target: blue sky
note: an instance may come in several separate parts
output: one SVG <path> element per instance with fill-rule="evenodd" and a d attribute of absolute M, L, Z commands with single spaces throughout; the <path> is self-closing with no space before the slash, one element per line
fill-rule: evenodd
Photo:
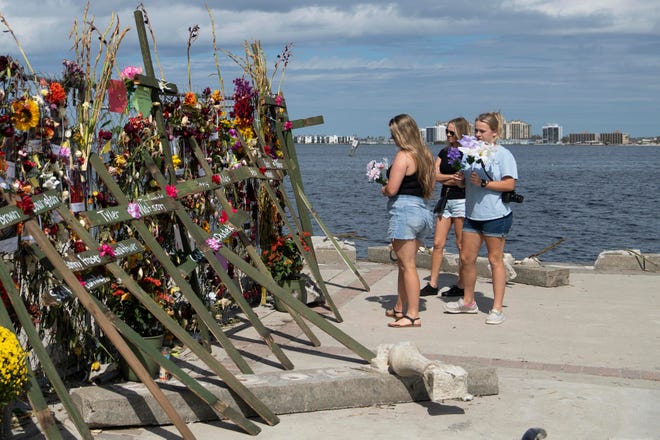
<path fill-rule="evenodd" d="M 461 115 L 471 120 L 482 111 L 500 110 L 508 120 L 521 119 L 531 124 L 534 135 L 547 123 L 559 123 L 567 133 L 623 131 L 635 137 L 660 135 L 660 8 L 650 0 L 519 0 L 450 2 L 435 0 L 362 1 L 358 0 L 311 1 L 233 0 L 213 1 L 145 0 L 144 4 L 155 33 L 159 57 L 167 81 L 178 83 L 180 91 L 187 89 L 186 48 L 189 26 L 200 25 L 199 37 L 191 46 L 193 91 L 219 86 L 213 57 L 211 23 L 205 4 L 211 8 L 219 47 L 242 57 L 244 41 L 259 40 L 266 50 L 270 70 L 286 43 L 293 43 L 293 52 L 282 86 L 292 120 L 322 114 L 326 123 L 295 132 L 368 136 L 388 135 L 387 120 L 399 113 L 410 113 L 423 127 Z M 20 41 L 32 66 L 38 73 L 61 74 L 63 59 L 74 59 L 69 35 L 74 18 L 81 21 L 86 1 L 73 0 L 0 0 L 0 10 Z M 132 28 L 120 47 L 118 65 L 142 65 L 132 13 L 139 2 L 114 1 L 95 2 L 89 7 L 98 28 L 104 28 L 115 11 L 122 26 Z M 231 81 L 242 73 L 233 61 L 220 53 L 221 72 L 228 95 L 232 90 Z M 0 52 L 23 61 L 11 36 L 5 33 L 0 34 Z"/>

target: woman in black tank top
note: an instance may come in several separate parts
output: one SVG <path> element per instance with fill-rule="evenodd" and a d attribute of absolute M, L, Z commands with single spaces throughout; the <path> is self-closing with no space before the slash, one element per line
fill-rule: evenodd
<path fill-rule="evenodd" d="M 387 325 L 396 328 L 421 326 L 419 314 L 419 278 L 416 266 L 416 258 L 422 234 L 433 226 L 433 217 L 425 202 L 432 194 L 435 176 L 433 170 L 433 157 L 423 141 L 417 123 L 409 115 L 398 115 L 390 121 L 389 125 L 393 139 L 399 150 L 388 173 L 388 182 L 381 190 L 383 195 L 388 196 L 389 232 L 393 250 L 396 254 L 398 267 L 397 301 L 393 308 L 386 310 L 386 316 L 396 318 Z"/>

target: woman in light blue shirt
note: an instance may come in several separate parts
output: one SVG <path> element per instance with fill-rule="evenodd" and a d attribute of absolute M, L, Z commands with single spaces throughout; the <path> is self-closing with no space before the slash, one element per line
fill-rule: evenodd
<path fill-rule="evenodd" d="M 516 162 L 511 152 L 497 143 L 497 139 L 502 135 L 504 121 L 500 113 L 491 112 L 479 115 L 475 122 L 475 136 L 477 140 L 494 145 L 494 154 L 487 160 L 464 165 L 463 176 L 466 193 L 466 216 L 463 228 L 461 259 L 461 273 L 464 284 L 464 296 L 459 300 L 445 305 L 445 311 L 449 313 L 479 313 L 474 294 L 476 282 L 476 262 L 481 245 L 485 241 L 491 268 L 494 300 L 493 305 L 486 320 L 486 324 L 501 324 L 505 319 L 502 309 L 506 283 L 506 270 L 503 259 L 506 237 L 512 225 L 513 215 L 510 205 L 502 200 L 502 194 L 514 190 L 515 182 L 518 177 Z"/>

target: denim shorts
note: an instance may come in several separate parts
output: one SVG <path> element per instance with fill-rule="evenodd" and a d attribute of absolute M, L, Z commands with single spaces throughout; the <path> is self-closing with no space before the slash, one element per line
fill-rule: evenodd
<path fill-rule="evenodd" d="M 463 225 L 463 232 L 471 232 L 493 237 L 506 237 L 510 230 L 513 222 L 513 213 L 511 212 L 506 216 L 495 219 L 482 221 L 466 218 Z"/>
<path fill-rule="evenodd" d="M 389 219 L 388 238 L 391 240 L 395 239 L 404 240 L 421 239 L 422 235 L 428 230 L 432 230 L 434 223 L 434 216 L 421 197 L 406 195 L 400 195 L 389 198 L 387 206 L 388 208 Z"/>
<path fill-rule="evenodd" d="M 449 199 L 446 203 L 444 211 L 442 213 L 442 217 L 447 218 L 461 218 L 465 217 L 465 199 Z"/>

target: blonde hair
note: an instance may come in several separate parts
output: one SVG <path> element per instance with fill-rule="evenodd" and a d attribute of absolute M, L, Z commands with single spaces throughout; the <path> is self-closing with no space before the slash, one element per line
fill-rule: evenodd
<path fill-rule="evenodd" d="M 471 131 L 469 122 L 465 118 L 461 117 L 457 117 L 447 122 L 447 128 L 450 124 L 454 124 L 456 137 L 457 140 L 461 139 L 464 135 L 469 135 L 470 131 Z"/>
<path fill-rule="evenodd" d="M 398 147 L 405 151 L 409 152 L 416 164 L 418 180 L 423 189 L 423 198 L 427 199 L 431 197 L 434 189 L 435 183 L 434 158 L 424 142 L 420 131 L 417 124 L 413 118 L 406 114 L 401 114 L 396 116 L 389 121 L 389 126 L 392 137 Z"/>
<path fill-rule="evenodd" d="M 492 130 L 497 133 L 498 138 L 503 138 L 504 119 L 500 112 L 489 112 L 487 113 L 483 113 L 478 116 L 475 121 L 479 121 L 487 124 L 490 128 Z"/>

